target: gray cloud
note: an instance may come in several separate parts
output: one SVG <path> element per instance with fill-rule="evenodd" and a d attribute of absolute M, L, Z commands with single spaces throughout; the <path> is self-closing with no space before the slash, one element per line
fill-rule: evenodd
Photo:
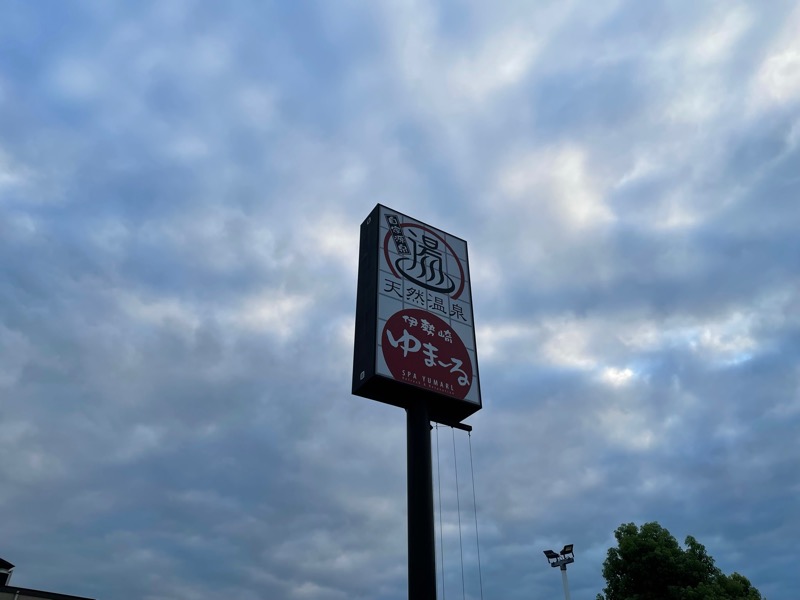
<path fill-rule="evenodd" d="M 88 2 L 66 8 L 17 3 L 0 26 L 0 447 L 0 504 L 6 516 L 3 557 L 17 564 L 16 584 L 104 598 L 192 599 L 210 587 L 235 598 L 405 598 L 405 450 L 403 412 L 349 395 L 359 222 L 380 201 L 469 240 L 485 409 L 472 417 L 473 438 L 440 428 L 435 483 L 442 483 L 440 544 L 446 595 L 461 593 L 459 516 L 462 524 L 466 595 L 479 598 L 469 446 L 472 442 L 485 597 L 519 598 L 559 593 L 559 579 L 541 560 L 542 549 L 573 541 L 579 557 L 569 576 L 576 598 L 601 591 L 601 563 L 620 522 L 658 520 L 677 536 L 696 535 L 725 571 L 740 570 L 771 599 L 781 600 L 798 584 L 793 553 L 766 565 L 753 562 L 746 552 L 796 537 L 798 378 L 797 110 L 795 8 L 785 1 L 758 8 L 691 3 L 574 5 L 385 3 L 376 6 L 242 3 L 224 8 L 190 2 L 114 7 Z"/>

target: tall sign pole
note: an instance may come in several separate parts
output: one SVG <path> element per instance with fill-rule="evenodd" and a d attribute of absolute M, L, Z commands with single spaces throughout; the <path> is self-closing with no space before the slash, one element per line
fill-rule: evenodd
<path fill-rule="evenodd" d="M 435 531 L 432 474 L 432 466 L 430 424 L 427 408 L 423 402 L 414 402 L 406 409 L 407 417 L 407 471 L 409 599 L 436 599 Z"/>
<path fill-rule="evenodd" d="M 407 414 L 409 600 L 436 600 L 435 538 L 430 425 L 431 421 L 466 429 L 461 421 L 481 408 L 481 400 L 467 246 L 465 241 L 382 205 L 377 205 L 361 226 L 356 324 L 352 388 L 354 394 L 404 408 Z"/>

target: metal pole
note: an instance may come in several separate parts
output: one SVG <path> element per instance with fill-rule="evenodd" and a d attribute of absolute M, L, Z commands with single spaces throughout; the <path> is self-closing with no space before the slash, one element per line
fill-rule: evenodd
<path fill-rule="evenodd" d="M 567 572 L 566 565 L 561 565 L 562 581 L 564 589 L 565 600 L 570 600 L 570 595 L 567 577 Z"/>
<path fill-rule="evenodd" d="M 436 583 L 435 540 L 430 421 L 426 405 L 421 401 L 414 401 L 407 409 L 407 471 L 409 600 L 436 600 Z"/>

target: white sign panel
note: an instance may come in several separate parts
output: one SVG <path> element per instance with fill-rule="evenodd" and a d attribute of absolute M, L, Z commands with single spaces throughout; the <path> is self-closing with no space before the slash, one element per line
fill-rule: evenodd
<path fill-rule="evenodd" d="M 467 248 L 465 241 L 380 205 L 379 259 L 377 319 L 377 374 L 480 406 L 480 396 Z"/>

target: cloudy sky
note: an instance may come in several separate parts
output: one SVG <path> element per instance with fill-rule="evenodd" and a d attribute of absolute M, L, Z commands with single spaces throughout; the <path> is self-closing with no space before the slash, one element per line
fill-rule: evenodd
<path fill-rule="evenodd" d="M 433 430 L 439 553 L 445 596 L 486 599 L 559 598 L 561 579 L 541 551 L 574 542 L 577 562 L 569 570 L 573 598 L 590 599 L 603 588 L 602 561 L 620 523 L 657 520 L 679 538 L 696 535 L 725 572 L 740 571 L 772 600 L 795 599 L 800 559 L 800 284 L 800 9 L 792 1 L 414 1 L 104 1 L 4 0 L 0 29 L 0 556 L 17 565 L 12 584 L 111 600 L 189 600 L 214 594 L 239 599 L 406 599 L 405 418 L 403 410 L 350 395 L 359 225 L 379 201 L 469 241 L 484 408 L 468 420 L 475 431 Z"/>

